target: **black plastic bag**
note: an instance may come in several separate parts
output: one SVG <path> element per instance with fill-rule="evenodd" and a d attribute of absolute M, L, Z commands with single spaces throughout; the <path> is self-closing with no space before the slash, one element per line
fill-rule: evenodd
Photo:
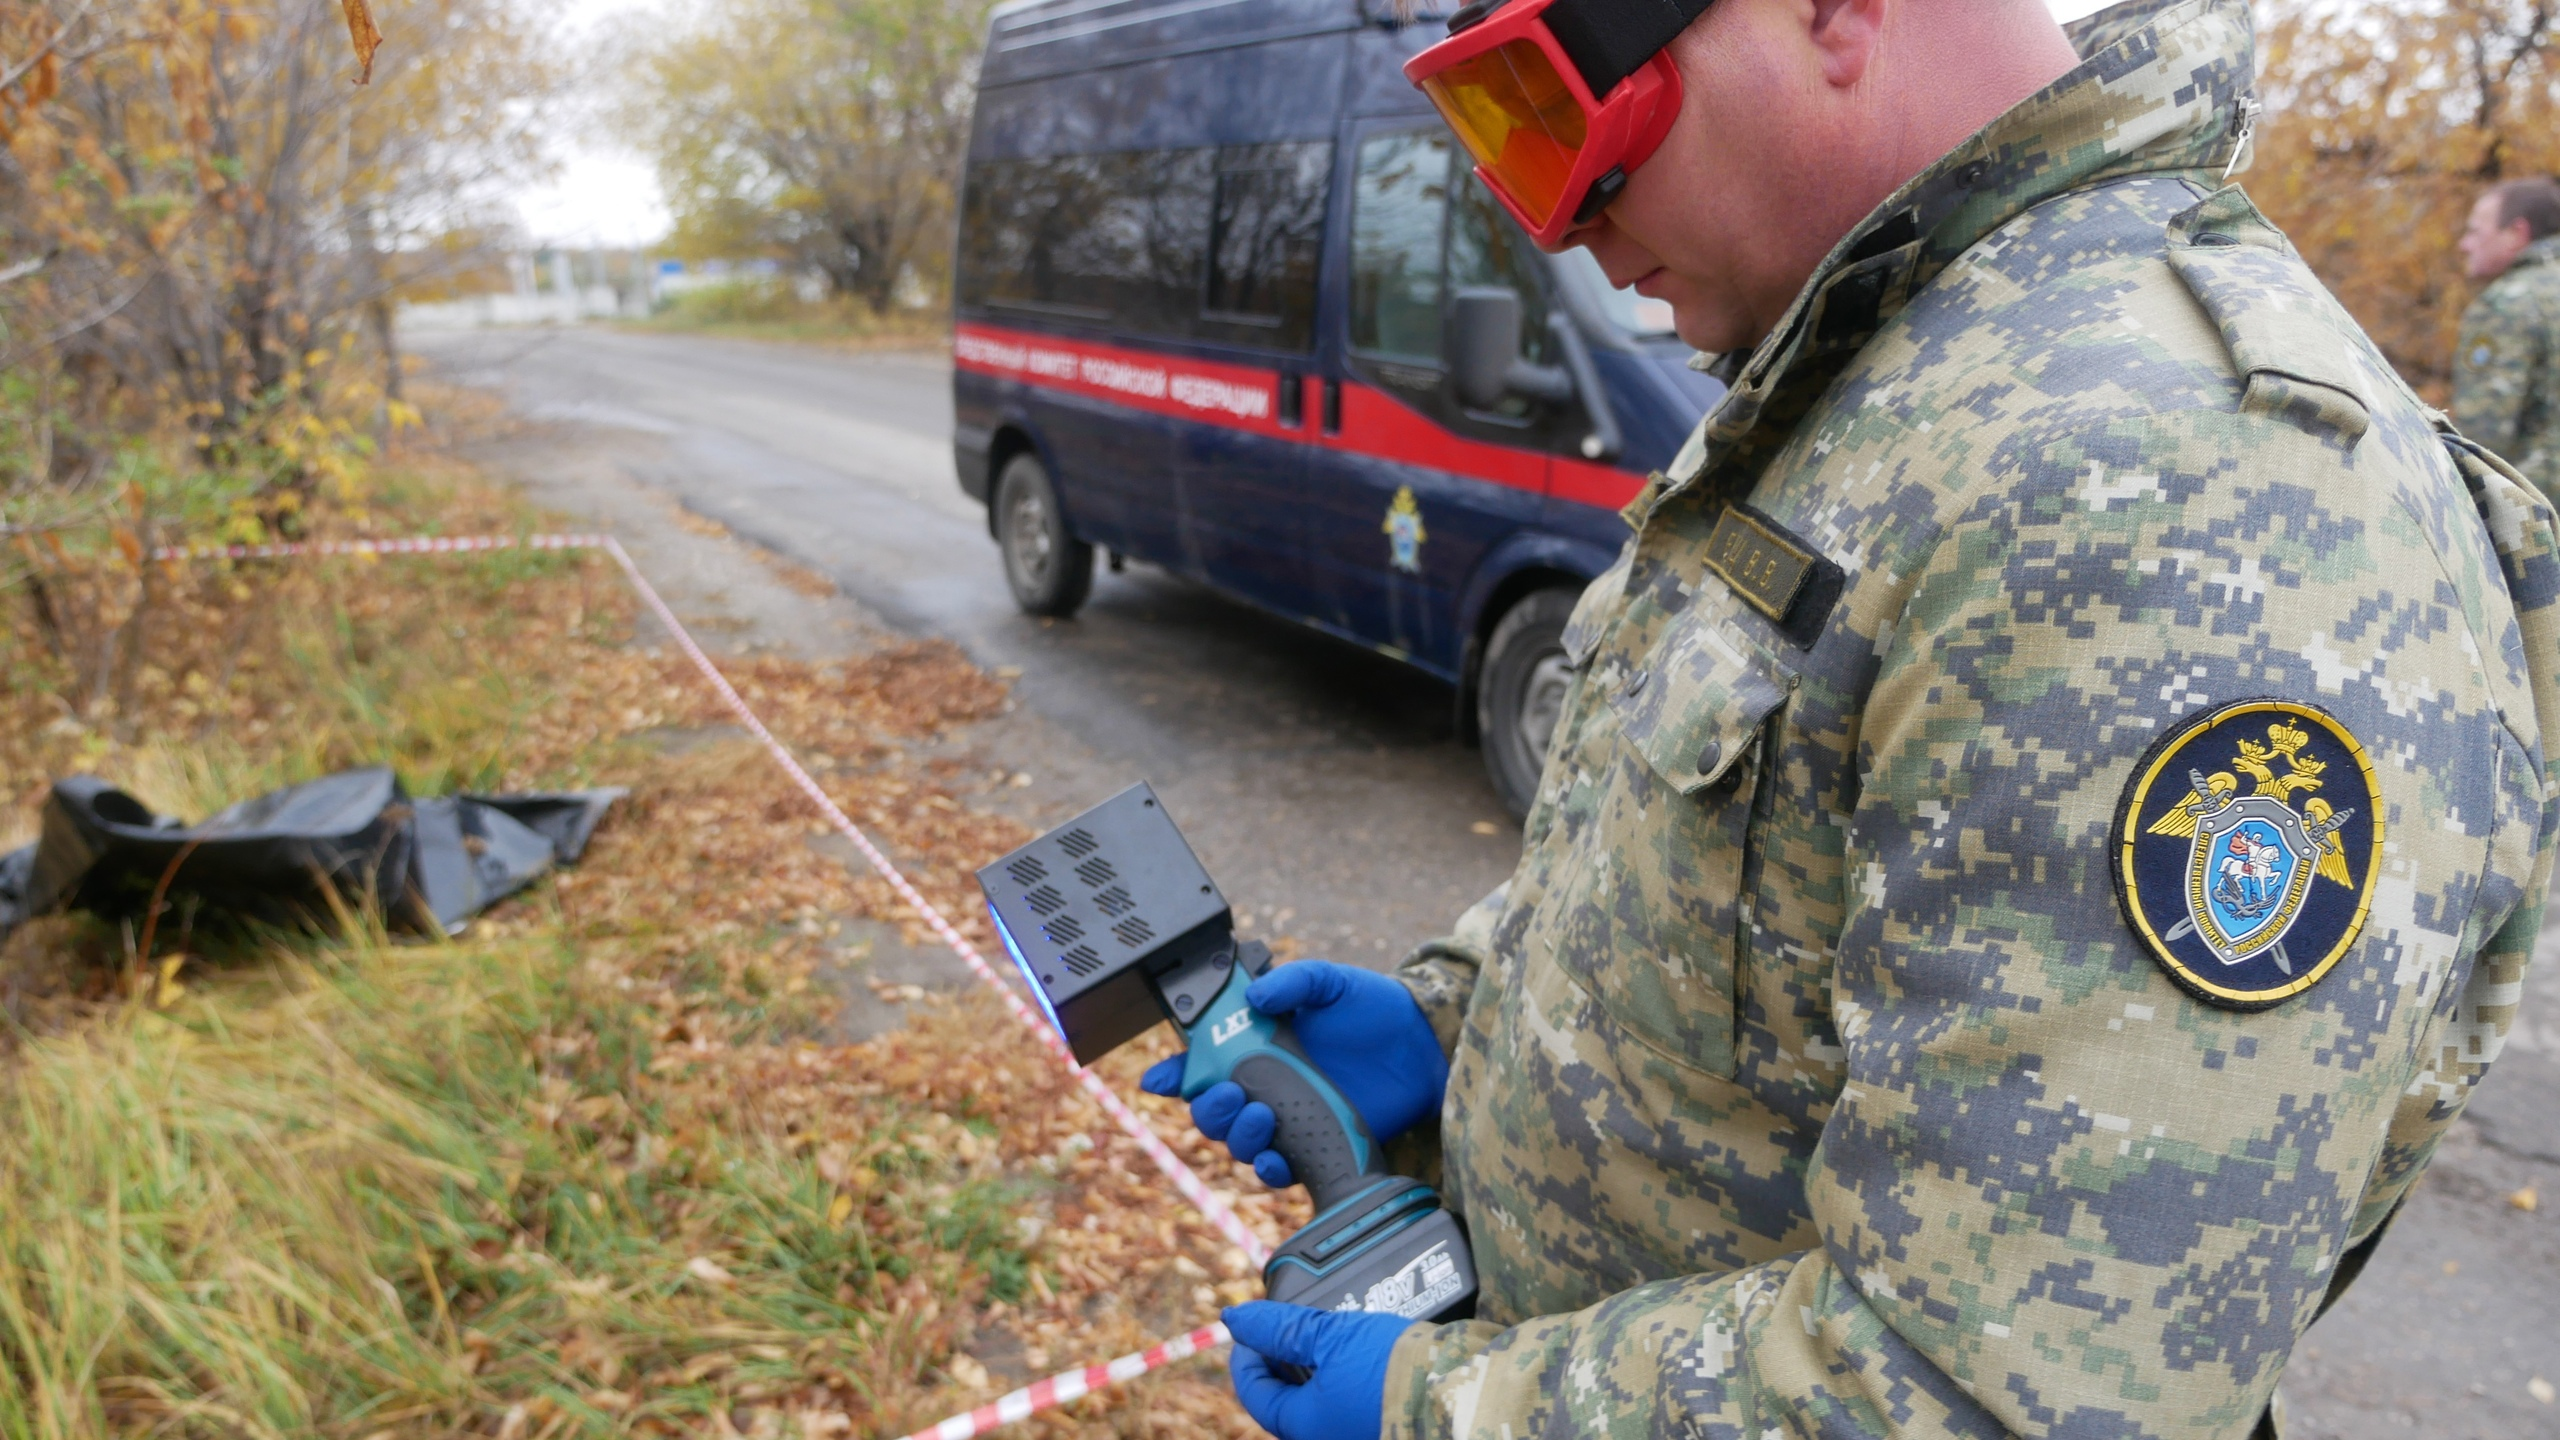
<path fill-rule="evenodd" d="M 343 772 L 236 804 L 192 827 L 153 812 L 136 798 L 87 775 L 68 778 L 52 787 L 38 843 L 0 858 L 0 936 L 30 917 L 76 908 L 111 918 L 140 917 L 158 890 L 202 923 L 242 922 L 326 926 L 341 907 L 372 911 L 398 927 L 458 932 L 476 913 L 526 885 L 556 863 L 575 862 L 610 805 L 628 792 L 618 788 L 570 792 L 410 799 L 390 768 L 375 767 Z"/>

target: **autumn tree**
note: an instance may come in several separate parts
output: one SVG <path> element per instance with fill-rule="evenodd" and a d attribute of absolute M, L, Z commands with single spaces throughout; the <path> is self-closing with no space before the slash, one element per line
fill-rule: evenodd
<path fill-rule="evenodd" d="M 388 299 L 408 268 L 401 257 L 491 208 L 488 179 L 534 163 L 525 98 L 542 90 L 541 48 L 504 0 L 374 0 L 395 36 L 369 86 L 359 87 L 344 0 L 119 0 L 109 21 L 83 0 L 51 0 L 27 8 L 87 41 L 85 62 L 58 79 L 46 103 L 19 110 L 0 155 L 0 265 L 23 273 L 0 297 L 0 369 L 52 397 L 38 422 L 68 425 L 42 464 L 47 480 L 73 481 L 120 435 L 178 417 L 209 453 L 275 441 L 279 423 L 320 400 L 319 360 L 334 361 L 349 339 L 388 343 Z"/>
<path fill-rule="evenodd" d="M 401 287 L 450 254 L 433 241 L 483 220 L 495 201 L 490 182 L 533 164 L 531 101 L 547 83 L 542 45 L 505 0 L 199 0 L 0 0 L 0 536 L 8 540 L 0 583 L 28 597 L 48 641 L 90 681 L 90 700 L 117 688 L 118 654 L 149 608 L 151 568 L 135 561 L 171 521 L 283 524 L 329 480 L 346 477 L 398 388 L 391 305 Z M 392 35 L 376 61 L 374 18 Z"/>
<path fill-rule="evenodd" d="M 2267 107 L 2246 187 L 2382 347 L 2401 373 L 2440 404 L 2448 394 L 2450 357 L 2460 314 L 2474 294 L 2454 247 L 2473 201 L 2491 183 L 2560 169 L 2560 76 L 2552 49 L 2560 8 L 2553 0 L 2261 0 Z"/>
<path fill-rule="evenodd" d="M 675 248 L 703 258 L 766 255 L 787 258 L 822 272 L 835 292 L 860 297 L 877 312 L 889 309 L 903 275 L 937 283 L 947 262 L 953 205 L 988 2 L 980 0 L 717 0 L 702 25 L 649 50 L 638 62 L 639 96 L 628 112 L 635 132 L 646 137 L 676 218 Z"/>

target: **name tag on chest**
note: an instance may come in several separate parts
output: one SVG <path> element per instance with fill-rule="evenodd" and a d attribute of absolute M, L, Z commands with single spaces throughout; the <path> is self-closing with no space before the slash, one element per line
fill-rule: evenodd
<path fill-rule="evenodd" d="M 1721 511 L 1706 547 L 1705 564 L 1748 603 L 1773 622 L 1784 626 L 1807 582 L 1820 566 L 1821 557 L 1734 504 Z"/>

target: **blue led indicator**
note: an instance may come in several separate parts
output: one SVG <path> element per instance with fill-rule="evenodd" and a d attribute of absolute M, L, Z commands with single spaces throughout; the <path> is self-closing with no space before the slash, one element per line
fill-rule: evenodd
<path fill-rule="evenodd" d="M 990 917 L 1005 948 L 1021 972 L 1029 989 L 1053 1028 L 1063 1036 L 1065 1032 L 1047 993 L 1046 988 L 1017 944 L 1002 916 L 990 901 L 989 908 Z"/>

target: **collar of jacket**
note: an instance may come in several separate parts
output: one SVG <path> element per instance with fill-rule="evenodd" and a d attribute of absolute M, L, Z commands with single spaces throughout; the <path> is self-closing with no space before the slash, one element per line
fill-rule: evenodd
<path fill-rule="evenodd" d="M 1735 351 L 1711 368 L 1730 387 L 1666 473 L 1631 502 L 1625 517 L 1638 528 L 1656 505 L 1706 478 L 1715 491 L 1740 494 L 1851 359 L 1927 284 L 1964 252 L 2026 210 L 2075 189 L 2137 173 L 2187 174 L 2213 186 L 2240 154 L 2254 110 L 2255 32 L 2246 0 L 2130 0 L 2067 27 L 2084 60 L 2077 68 L 2007 112 L 1897 191 L 1837 244 L 1763 343 L 1747 355 Z"/>
<path fill-rule="evenodd" d="M 2533 266 L 2560 264 L 2560 234 L 2537 239 L 2528 245 L 2509 266 L 2509 273 Z"/>

